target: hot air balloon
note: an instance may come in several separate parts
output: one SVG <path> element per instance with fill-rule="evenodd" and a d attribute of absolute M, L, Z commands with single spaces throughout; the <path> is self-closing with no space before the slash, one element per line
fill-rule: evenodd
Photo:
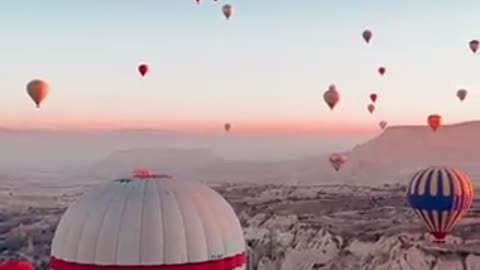
<path fill-rule="evenodd" d="M 194 0 L 197 5 L 199 5 L 201 1 L 199 0 Z"/>
<path fill-rule="evenodd" d="M 379 122 L 379 126 L 383 131 L 385 129 L 388 123 L 385 121 L 381 121 Z"/>
<path fill-rule="evenodd" d="M 434 132 L 435 131 L 441 126 L 441 122 L 442 118 L 441 115 L 436 114 L 432 114 L 428 116 L 427 120 L 428 124 Z"/>
<path fill-rule="evenodd" d="M 382 76 L 385 74 L 386 70 L 386 68 L 384 67 L 379 67 L 378 69 L 378 73 Z"/>
<path fill-rule="evenodd" d="M 38 107 L 39 109 L 41 104 L 48 94 L 49 90 L 49 87 L 47 83 L 41 80 L 36 79 L 31 81 L 27 84 L 27 92 L 36 105 L 37 109 Z"/>
<path fill-rule="evenodd" d="M 332 85 L 330 85 L 328 90 L 324 93 L 324 99 L 327 104 L 332 111 L 339 101 L 340 97 L 339 93 L 336 89 L 336 87 L 333 83 Z"/>
<path fill-rule="evenodd" d="M 459 101 L 464 101 L 465 97 L 466 99 L 467 94 L 467 90 L 463 89 L 461 89 L 457 91 L 457 97 L 461 100 Z"/>
<path fill-rule="evenodd" d="M 138 66 L 138 70 L 141 76 L 143 77 L 148 73 L 149 69 L 148 65 L 144 64 L 142 64 Z"/>
<path fill-rule="evenodd" d="M 372 33 L 371 31 L 367 29 L 368 30 L 364 30 L 362 34 L 363 39 L 364 39 L 367 44 L 369 43 L 372 37 Z"/>
<path fill-rule="evenodd" d="M 228 132 L 231 128 L 231 124 L 229 123 L 225 123 L 224 126 L 225 131 L 227 131 Z"/>
<path fill-rule="evenodd" d="M 347 159 L 346 155 L 338 153 L 334 153 L 329 156 L 329 160 L 333 168 L 337 171 L 339 171 L 343 165 L 345 162 L 346 164 Z"/>
<path fill-rule="evenodd" d="M 472 40 L 469 42 L 469 46 L 472 52 L 475 53 L 476 53 L 479 47 L 480 43 L 478 40 Z"/>
<path fill-rule="evenodd" d="M 370 97 L 370 99 L 374 104 L 376 102 L 377 98 L 377 94 L 375 93 L 371 93 L 369 97 Z"/>
<path fill-rule="evenodd" d="M 369 104 L 367 107 L 368 111 L 372 114 L 374 112 L 375 108 L 376 107 L 372 104 Z"/>
<path fill-rule="evenodd" d="M 226 4 L 222 7 L 222 11 L 226 18 L 229 19 L 230 19 L 231 16 L 233 12 L 233 8 L 230 4 Z"/>
<path fill-rule="evenodd" d="M 448 233 L 450 233 L 455 225 L 469 209 L 472 203 L 474 194 L 473 186 L 468 176 L 463 172 L 457 169 L 442 167 L 430 167 L 419 171 L 413 176 L 408 187 L 407 194 L 407 200 L 419 218 L 433 236 L 437 242 L 442 242 Z"/>
<path fill-rule="evenodd" d="M 0 263 L 0 270 L 35 270 L 35 267 L 30 264 L 29 262 L 17 260 L 12 260 L 14 261 L 3 262 L 5 263 Z"/>
<path fill-rule="evenodd" d="M 122 269 L 126 270 L 143 269 L 193 269 L 246 270 L 245 244 L 240 223 L 233 209 L 224 198 L 211 188 L 194 181 L 183 181 L 172 177 L 153 174 L 147 169 L 135 170 L 134 176 L 121 178 L 105 184 L 79 200 L 69 207 L 61 219 L 54 235 L 52 244 L 50 264 L 52 270 L 90 269 Z"/>

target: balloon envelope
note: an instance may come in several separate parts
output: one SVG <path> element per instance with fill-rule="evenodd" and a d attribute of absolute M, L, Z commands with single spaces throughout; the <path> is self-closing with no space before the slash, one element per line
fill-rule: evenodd
<path fill-rule="evenodd" d="M 327 104 L 332 111 L 339 101 L 340 97 L 339 93 L 336 88 L 336 86 L 332 84 L 333 85 L 330 85 L 328 90 L 324 93 L 324 100 Z"/>
<path fill-rule="evenodd" d="M 372 33 L 371 31 L 367 29 L 368 30 L 364 30 L 362 34 L 362 36 L 366 43 L 369 43 L 371 39 L 373 34 Z"/>
<path fill-rule="evenodd" d="M 427 120 L 428 124 L 432 129 L 434 131 L 436 131 L 441 125 L 442 118 L 441 115 L 437 114 L 432 114 L 428 116 Z"/>
<path fill-rule="evenodd" d="M 140 74 L 142 77 L 146 75 L 147 74 L 149 69 L 148 65 L 144 64 L 142 64 L 138 66 L 138 70 Z"/>
<path fill-rule="evenodd" d="M 472 40 L 469 42 L 469 46 L 472 52 L 475 53 L 476 53 L 479 47 L 480 43 L 478 40 Z"/>
<path fill-rule="evenodd" d="M 382 130 L 385 129 L 388 123 L 385 121 L 380 121 L 379 124 L 379 126 Z"/>
<path fill-rule="evenodd" d="M 371 95 L 370 93 L 370 99 L 374 104 L 376 102 L 377 98 L 377 94 L 376 93 L 372 93 Z"/>
<path fill-rule="evenodd" d="M 339 171 L 343 165 L 344 164 L 346 163 L 347 159 L 346 155 L 338 153 L 334 153 L 329 156 L 329 160 L 333 168 L 337 171 Z"/>
<path fill-rule="evenodd" d="M 470 207 L 473 201 L 474 191 L 470 178 L 463 172 L 457 169 L 442 167 L 430 167 L 419 171 L 413 176 L 407 190 L 407 200 L 408 202 L 422 222 L 437 241 L 442 241 L 453 228 L 458 221 L 463 217 Z"/>
<path fill-rule="evenodd" d="M 461 89 L 457 91 L 457 97 L 458 97 L 460 101 L 464 101 L 465 97 L 466 99 L 467 94 L 467 90 L 463 89 Z"/>
<path fill-rule="evenodd" d="M 222 270 L 245 269 L 245 243 L 240 223 L 231 205 L 219 194 L 209 187 L 197 182 L 177 179 L 175 177 L 151 174 L 148 170 L 138 176 L 120 178 L 105 184 L 78 200 L 70 206 L 62 217 L 56 229 L 51 247 L 51 270 L 94 269 L 152 270 L 157 269 L 215 269 Z"/>
<path fill-rule="evenodd" d="M 375 106 L 373 104 L 369 104 L 367 107 L 368 111 L 371 113 L 373 113 L 375 109 Z"/>
<path fill-rule="evenodd" d="M 29 263 L 25 261 L 14 260 L 12 261 L 5 262 L 0 264 L 0 270 L 35 270 L 34 266 L 33 266 Z"/>
<path fill-rule="evenodd" d="M 379 74 L 383 76 L 385 74 L 386 70 L 386 68 L 384 67 L 379 67 L 378 70 Z"/>
<path fill-rule="evenodd" d="M 225 131 L 229 131 L 231 128 L 231 124 L 229 123 L 225 123 L 224 126 Z"/>
<path fill-rule="evenodd" d="M 233 8 L 230 4 L 226 4 L 222 7 L 222 11 L 226 18 L 229 19 L 230 19 L 231 16 L 233 12 Z"/>
<path fill-rule="evenodd" d="M 39 108 L 41 104 L 48 94 L 49 90 L 49 87 L 47 83 L 41 80 L 36 79 L 31 81 L 27 84 L 27 92 L 38 108 Z"/>

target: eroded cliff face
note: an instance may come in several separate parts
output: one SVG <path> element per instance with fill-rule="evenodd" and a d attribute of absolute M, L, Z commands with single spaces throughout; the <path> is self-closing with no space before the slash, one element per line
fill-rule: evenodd
<path fill-rule="evenodd" d="M 239 213 L 249 251 L 249 270 L 355 270 L 359 269 L 372 270 L 480 270 L 480 202 L 476 201 L 470 212 L 455 229 L 444 244 L 433 243 L 430 236 L 416 217 L 405 203 L 404 192 L 405 187 L 397 185 L 374 188 L 362 186 L 333 186 L 295 187 L 278 187 L 272 186 L 258 190 L 258 194 L 248 199 L 248 194 L 255 194 L 249 186 L 247 192 L 237 188 L 223 189 L 225 197 L 229 197 L 230 192 L 245 194 L 241 201 L 231 200 Z"/>

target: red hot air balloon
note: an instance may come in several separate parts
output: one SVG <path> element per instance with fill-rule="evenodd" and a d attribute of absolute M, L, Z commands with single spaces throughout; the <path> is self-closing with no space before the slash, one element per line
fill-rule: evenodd
<path fill-rule="evenodd" d="M 378 69 L 378 73 L 382 76 L 385 74 L 386 70 L 386 68 L 384 67 L 379 67 Z"/>
<path fill-rule="evenodd" d="M 374 112 L 375 108 L 376 107 L 372 104 L 369 104 L 367 108 L 370 113 L 372 114 Z"/>
<path fill-rule="evenodd" d="M 427 120 L 428 124 L 434 132 L 435 131 L 441 126 L 441 124 L 442 119 L 441 115 L 437 114 L 432 114 L 428 116 Z"/>
<path fill-rule="evenodd" d="M 339 171 L 344 164 L 345 164 L 347 160 L 347 156 L 343 154 L 338 153 L 334 153 L 329 156 L 329 160 L 333 168 L 337 171 Z"/>
<path fill-rule="evenodd" d="M 0 270 L 35 270 L 35 268 L 29 263 L 25 261 L 13 260 L 15 261 L 11 261 L 3 263 L 0 264 Z"/>
<path fill-rule="evenodd" d="M 374 103 L 376 102 L 377 98 L 377 94 L 375 93 L 371 93 L 373 94 L 369 94 L 371 95 L 369 96 L 371 101 Z"/>
<path fill-rule="evenodd" d="M 27 85 L 27 92 L 36 105 L 37 109 L 38 107 L 39 109 L 41 104 L 48 94 L 49 90 L 49 87 L 47 83 L 41 80 L 31 80 Z"/>
<path fill-rule="evenodd" d="M 226 132 L 230 131 L 231 127 L 231 124 L 229 123 L 225 123 L 224 126 L 225 131 L 228 131 Z"/>
<path fill-rule="evenodd" d="M 480 42 L 477 40 L 472 40 L 469 42 L 469 46 L 472 52 L 475 53 L 476 53 L 479 48 L 480 44 Z"/>
<path fill-rule="evenodd" d="M 138 70 L 142 77 L 143 77 L 147 74 L 149 69 L 148 65 L 144 64 L 142 64 L 138 66 Z"/>
<path fill-rule="evenodd" d="M 328 90 L 324 93 L 324 100 L 327 104 L 332 111 L 339 101 L 340 97 L 339 93 L 336 88 L 336 86 L 332 84 L 333 85 L 330 85 Z"/>
<path fill-rule="evenodd" d="M 381 121 L 379 122 L 379 126 L 383 131 L 385 129 L 388 124 L 386 121 Z"/>
<path fill-rule="evenodd" d="M 364 39 L 367 44 L 369 43 L 371 39 L 373 34 L 372 33 L 371 31 L 367 29 L 368 30 L 364 30 L 362 34 L 363 39 Z"/>
<path fill-rule="evenodd" d="M 230 19 L 231 16 L 233 12 L 233 8 L 230 4 L 226 4 L 222 7 L 222 11 L 226 18 L 229 19 Z"/>

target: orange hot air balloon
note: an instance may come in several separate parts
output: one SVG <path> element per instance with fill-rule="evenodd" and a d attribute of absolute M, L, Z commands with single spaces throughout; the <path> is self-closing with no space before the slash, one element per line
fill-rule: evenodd
<path fill-rule="evenodd" d="M 434 132 L 435 131 L 441 126 L 441 122 L 442 118 L 441 115 L 437 114 L 432 114 L 428 116 L 427 120 L 428 124 Z"/>
<path fill-rule="evenodd" d="M 374 103 L 376 102 L 377 98 L 377 94 L 375 93 L 371 93 L 373 94 L 369 94 L 371 95 L 369 96 L 371 101 Z"/>
<path fill-rule="evenodd" d="M 457 97 L 458 97 L 460 101 L 464 101 L 465 97 L 466 99 L 467 94 L 467 90 L 463 89 L 461 89 L 457 91 Z"/>
<path fill-rule="evenodd" d="M 376 107 L 372 104 L 369 104 L 367 108 L 370 113 L 372 114 L 374 112 L 375 108 Z"/>
<path fill-rule="evenodd" d="M 381 121 L 379 122 L 379 126 L 383 131 L 385 129 L 388 123 L 385 121 Z"/>
<path fill-rule="evenodd" d="M 141 76 L 143 77 L 148 73 L 149 69 L 148 65 L 144 64 L 142 64 L 138 66 L 138 70 Z"/>
<path fill-rule="evenodd" d="M 222 11 L 226 18 L 229 19 L 230 19 L 230 18 L 233 13 L 233 8 L 230 4 L 226 4 L 222 7 Z"/>
<path fill-rule="evenodd" d="M 379 67 L 378 69 L 378 73 L 382 76 L 385 74 L 386 70 L 386 68 L 384 67 Z"/>
<path fill-rule="evenodd" d="M 224 126 L 225 131 L 228 131 L 226 132 L 230 131 L 231 127 L 231 124 L 229 123 L 225 123 Z"/>
<path fill-rule="evenodd" d="M 469 46 L 472 52 L 475 53 L 476 53 L 479 48 L 480 44 L 479 40 L 472 40 L 469 42 Z"/>
<path fill-rule="evenodd" d="M 31 81 L 27 84 L 27 92 L 36 105 L 37 108 L 40 108 L 40 104 L 41 104 L 48 94 L 49 90 L 49 87 L 47 83 L 41 80 L 36 79 Z"/>
<path fill-rule="evenodd" d="M 368 30 L 364 30 L 362 34 L 363 39 L 364 39 L 367 44 L 369 43 L 371 39 L 373 34 L 372 33 L 371 31 L 367 29 Z"/>
<path fill-rule="evenodd" d="M 29 263 L 25 261 L 15 260 L 6 262 L 0 264 L 0 270 L 35 270 L 34 266 L 33 266 Z"/>
<path fill-rule="evenodd" d="M 332 111 L 339 101 L 340 97 L 339 93 L 337 90 L 335 85 L 333 84 L 331 85 L 330 85 L 328 90 L 324 93 L 324 100 L 327 104 Z"/>

